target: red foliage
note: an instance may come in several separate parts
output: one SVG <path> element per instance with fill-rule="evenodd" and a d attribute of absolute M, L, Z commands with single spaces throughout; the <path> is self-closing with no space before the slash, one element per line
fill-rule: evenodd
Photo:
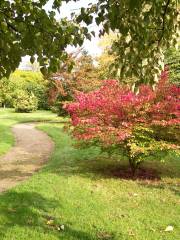
<path fill-rule="evenodd" d="M 96 139 L 106 145 L 121 143 L 132 135 L 133 129 L 139 125 L 147 126 L 158 125 L 164 126 L 169 125 L 174 125 L 180 123 L 180 88 L 170 84 L 169 85 L 167 72 L 163 72 L 160 80 L 154 91 L 151 86 L 145 85 L 141 85 L 138 93 L 134 93 L 129 87 L 120 85 L 116 80 L 107 80 L 98 90 L 87 93 L 78 93 L 75 98 L 75 102 L 66 105 L 65 108 L 70 114 L 74 128 L 74 136 L 80 140 L 96 140 Z"/>

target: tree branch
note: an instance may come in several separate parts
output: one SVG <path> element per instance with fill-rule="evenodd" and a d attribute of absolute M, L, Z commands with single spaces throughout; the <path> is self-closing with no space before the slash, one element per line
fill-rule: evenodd
<path fill-rule="evenodd" d="M 171 0 L 167 0 L 165 7 L 164 12 L 162 16 L 163 21 L 162 24 L 162 33 L 158 41 L 158 46 L 159 46 L 164 34 L 165 24 L 165 19 L 167 11 L 169 5 Z"/>

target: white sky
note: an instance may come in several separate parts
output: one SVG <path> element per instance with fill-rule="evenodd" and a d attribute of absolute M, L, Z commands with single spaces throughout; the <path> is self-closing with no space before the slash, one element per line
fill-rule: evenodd
<path fill-rule="evenodd" d="M 81 7 L 87 7 L 89 3 L 96 3 L 97 0 L 80 0 L 77 2 L 71 2 L 67 4 L 65 3 L 64 2 L 60 10 L 60 15 L 57 11 L 56 16 L 56 18 L 59 19 L 65 17 L 66 17 L 70 18 L 71 14 L 74 10 L 78 11 Z M 98 33 L 98 26 L 94 23 L 90 26 L 89 26 L 91 29 L 91 31 L 95 31 L 96 35 L 97 36 L 90 41 L 89 40 L 85 40 L 84 45 L 83 44 L 84 49 L 88 51 L 89 53 L 90 54 L 95 57 L 101 54 L 101 49 L 98 45 L 99 40 Z M 28 61 L 29 63 L 29 57 L 27 56 L 22 59 L 22 63 L 20 64 L 20 68 L 24 68 L 24 67 Z M 52 4 L 54 0 L 48 0 L 50 1 L 46 4 L 45 9 L 46 11 L 51 10 Z M 74 48 L 70 46 L 70 47 L 67 48 L 67 51 L 72 51 Z"/>

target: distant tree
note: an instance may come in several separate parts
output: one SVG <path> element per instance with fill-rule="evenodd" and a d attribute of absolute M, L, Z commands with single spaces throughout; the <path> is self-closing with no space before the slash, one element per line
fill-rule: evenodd
<path fill-rule="evenodd" d="M 167 66 L 169 72 L 170 80 L 171 82 L 176 84 L 179 85 L 180 85 L 180 46 L 179 49 L 172 48 L 168 49 L 165 53 L 165 63 Z"/>
<path fill-rule="evenodd" d="M 75 63 L 73 76 L 74 88 L 75 91 L 80 91 L 87 92 L 91 91 L 95 89 L 99 86 L 101 82 L 98 77 L 97 74 L 97 69 L 94 63 L 94 59 L 86 51 L 82 51 L 80 55 L 76 60 Z"/>
<path fill-rule="evenodd" d="M 99 45 L 102 51 L 101 55 L 97 57 L 98 69 L 97 67 L 99 78 L 102 79 L 112 79 L 118 78 L 117 74 L 116 69 L 113 68 L 114 60 L 115 62 L 116 56 L 114 52 L 113 54 L 111 47 L 112 49 L 113 40 L 114 42 L 116 38 L 117 40 L 117 36 L 116 34 L 111 32 L 112 33 L 104 35 L 100 40 Z"/>
<path fill-rule="evenodd" d="M 62 108 L 63 104 L 61 104 L 65 101 L 70 101 L 72 100 L 75 93 L 79 91 L 88 92 L 95 89 L 101 84 L 101 80 L 98 80 L 96 67 L 94 66 L 93 59 L 86 51 L 77 50 L 77 51 L 71 54 L 69 54 L 67 61 L 62 64 L 59 71 L 51 76 L 51 85 L 49 93 L 50 98 L 50 102 L 51 104 L 55 104 L 60 114 L 62 114 Z M 73 69 L 70 73 L 69 68 L 69 67 Z"/>

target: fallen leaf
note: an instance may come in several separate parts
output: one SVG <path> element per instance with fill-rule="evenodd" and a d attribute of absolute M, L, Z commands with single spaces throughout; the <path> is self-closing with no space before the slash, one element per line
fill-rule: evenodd
<path fill-rule="evenodd" d="M 174 229 L 173 226 L 167 226 L 165 230 L 163 231 L 168 232 L 174 231 L 172 230 Z"/>
<path fill-rule="evenodd" d="M 47 221 L 47 225 L 52 225 L 54 222 L 55 221 L 51 219 Z"/>
<path fill-rule="evenodd" d="M 59 226 L 60 230 L 64 231 L 65 227 L 64 225 L 60 225 L 60 228 Z"/>
<path fill-rule="evenodd" d="M 138 196 L 138 194 L 136 193 L 134 193 L 133 196 Z"/>

